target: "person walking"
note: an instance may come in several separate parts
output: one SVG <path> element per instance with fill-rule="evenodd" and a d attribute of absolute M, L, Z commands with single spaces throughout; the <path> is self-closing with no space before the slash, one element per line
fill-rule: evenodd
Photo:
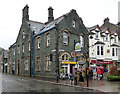
<path fill-rule="evenodd" d="M 100 80 L 101 71 L 99 67 L 97 71 L 98 76 L 98 80 Z"/>
<path fill-rule="evenodd" d="M 101 81 L 104 75 L 104 69 L 101 69 L 101 77 L 100 77 L 101 79 Z"/>
<path fill-rule="evenodd" d="M 96 68 L 93 68 L 93 80 L 97 79 L 96 78 Z"/>
<path fill-rule="evenodd" d="M 74 84 L 74 76 L 73 72 L 70 76 L 70 83 L 71 85 Z"/>

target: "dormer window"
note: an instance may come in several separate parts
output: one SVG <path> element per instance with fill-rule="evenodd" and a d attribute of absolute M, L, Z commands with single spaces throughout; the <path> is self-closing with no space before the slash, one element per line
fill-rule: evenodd
<path fill-rule="evenodd" d="M 75 27 L 76 27 L 76 20 L 72 20 L 72 26 Z"/>
<path fill-rule="evenodd" d="M 108 41 L 108 34 L 106 32 L 105 37 L 105 41 Z"/>
<path fill-rule="evenodd" d="M 98 32 L 96 32 L 95 37 L 97 40 L 98 38 Z"/>

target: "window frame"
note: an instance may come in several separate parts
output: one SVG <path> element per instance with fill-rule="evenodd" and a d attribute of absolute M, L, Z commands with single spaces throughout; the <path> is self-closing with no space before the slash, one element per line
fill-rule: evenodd
<path fill-rule="evenodd" d="M 115 54 L 115 50 L 116 49 L 112 48 L 112 55 L 114 58 Z"/>
<path fill-rule="evenodd" d="M 76 20 L 74 18 L 72 21 L 72 27 L 74 27 L 75 29 L 76 25 Z"/>
<path fill-rule="evenodd" d="M 36 72 L 40 72 L 41 70 L 41 57 L 37 56 L 36 59 L 35 66 L 35 70 Z"/>
<path fill-rule="evenodd" d="M 23 42 L 22 47 L 22 53 L 26 52 L 25 51 L 25 47 Z"/>
<path fill-rule="evenodd" d="M 22 39 L 25 39 L 25 30 L 23 28 L 22 33 Z"/>
<path fill-rule="evenodd" d="M 67 31 L 63 31 L 62 35 L 63 34 L 63 45 L 69 45 L 69 33 Z M 68 35 L 66 36 L 66 35 Z M 67 40 L 67 42 L 66 41 Z M 65 34 L 66 34 L 66 35 Z"/>
<path fill-rule="evenodd" d="M 79 36 L 80 40 L 80 46 L 81 48 L 84 47 L 85 44 L 84 41 L 85 43 L 84 36 L 82 35 Z"/>
<path fill-rule="evenodd" d="M 24 70 L 27 71 L 29 70 L 28 66 L 29 68 L 28 62 L 29 62 L 27 57 L 26 59 L 25 57 L 24 66 Z"/>
<path fill-rule="evenodd" d="M 46 46 L 49 47 L 50 45 L 50 33 L 47 33 L 46 36 Z M 48 43 L 48 41 L 49 41 L 49 42 Z"/>
<path fill-rule="evenodd" d="M 45 70 L 46 72 L 50 72 L 51 70 L 51 66 L 50 55 L 46 55 L 45 58 Z"/>
<path fill-rule="evenodd" d="M 37 48 L 40 49 L 41 47 L 41 37 L 38 37 L 37 40 Z"/>

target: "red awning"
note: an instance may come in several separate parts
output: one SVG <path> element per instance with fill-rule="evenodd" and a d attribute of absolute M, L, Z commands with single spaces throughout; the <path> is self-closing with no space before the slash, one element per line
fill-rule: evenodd
<path fill-rule="evenodd" d="M 93 63 L 98 64 L 113 64 L 113 61 L 106 61 L 102 60 L 104 61 L 98 60 L 91 60 Z"/>

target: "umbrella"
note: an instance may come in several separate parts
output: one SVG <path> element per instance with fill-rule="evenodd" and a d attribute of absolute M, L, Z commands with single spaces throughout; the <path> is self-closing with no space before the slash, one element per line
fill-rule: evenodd
<path fill-rule="evenodd" d="M 100 66 L 99 67 L 100 69 L 104 69 L 104 67 Z"/>

